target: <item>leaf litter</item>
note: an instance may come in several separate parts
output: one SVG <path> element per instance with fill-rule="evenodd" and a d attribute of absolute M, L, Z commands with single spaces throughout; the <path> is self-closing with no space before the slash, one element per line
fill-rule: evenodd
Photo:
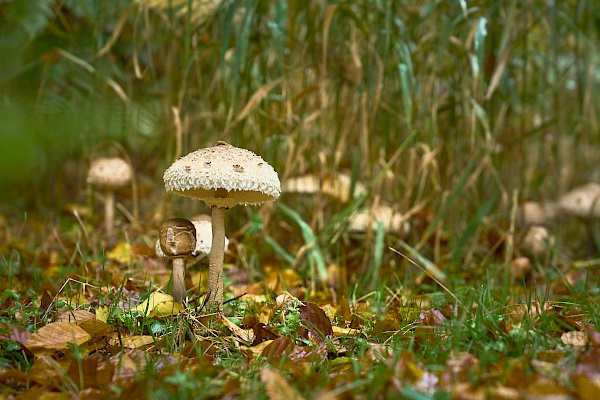
<path fill-rule="evenodd" d="M 553 299 L 514 301 L 521 296 L 517 293 L 504 304 L 476 298 L 458 303 L 442 289 L 439 294 L 419 293 L 418 288 L 403 287 L 380 301 L 368 296 L 358 299 L 342 293 L 315 292 L 308 298 L 302 275 L 293 270 L 272 265 L 265 269 L 265 279 L 249 285 L 241 279 L 231 280 L 227 290 L 239 297 L 225 315 L 214 317 L 202 310 L 202 295 L 207 278 L 192 270 L 188 277 L 191 302 L 185 307 L 164 292 L 170 274 L 163 261 L 152 262 L 153 255 L 142 248 L 121 243 L 109 255 L 102 271 L 93 263 L 81 261 L 82 265 L 89 266 L 99 280 L 85 280 L 75 271 L 66 271 L 61 284 L 54 272 L 46 277 L 44 289 L 33 292 L 23 283 L 29 278 L 25 269 L 14 275 L 21 283 L 12 288 L 4 287 L 0 309 L 0 341 L 3 350 L 0 385 L 9 396 L 41 397 L 55 393 L 82 398 L 107 398 L 145 397 L 152 388 L 178 386 L 181 376 L 195 377 L 210 387 L 210 397 L 241 395 L 248 380 L 230 369 L 227 359 L 240 356 L 248 373 L 255 376 L 269 399 L 296 398 L 391 397 L 444 392 L 455 398 L 535 398 L 566 397 L 595 398 L 600 394 L 599 338 L 584 302 L 571 303 L 560 300 L 581 277 L 581 272 L 566 275 L 569 286 L 557 280 L 547 285 Z M 513 350 L 521 340 L 535 340 L 536 336 L 547 345 L 518 353 Z M 130 264 L 153 265 L 143 278 L 129 270 Z M 27 246 L 11 244 L 31 260 L 35 260 Z M 234 267 L 225 270 L 239 273 Z"/>

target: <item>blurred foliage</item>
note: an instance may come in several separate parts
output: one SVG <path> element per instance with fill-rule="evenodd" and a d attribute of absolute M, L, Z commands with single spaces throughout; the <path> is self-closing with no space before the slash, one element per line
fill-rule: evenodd
<path fill-rule="evenodd" d="M 400 202 L 404 208 L 423 199 L 423 193 L 440 193 L 453 187 L 471 162 L 481 165 L 465 190 L 473 200 L 469 208 L 473 211 L 500 188 L 503 208 L 515 188 L 526 198 L 554 198 L 576 183 L 599 178 L 600 172 L 589 167 L 598 163 L 598 106 L 600 13 L 590 0 L 482 2 L 478 1 L 432 2 L 379 0 L 319 1 L 197 0 L 191 1 L 3 0 L 0 4 L 0 88 L 2 113 L 12 115 L 3 129 L 2 165 L 12 172 L 1 179 L 2 185 L 16 180 L 33 189 L 35 201 L 51 201 L 82 192 L 86 163 L 113 142 L 123 144 L 137 171 L 160 184 L 160 176 L 173 157 L 223 139 L 263 154 L 284 177 L 300 173 L 354 169 L 363 181 L 371 181 L 403 141 L 413 133 L 412 148 L 392 166 L 393 181 L 379 183 L 377 191 L 385 201 Z M 436 151 L 435 165 L 418 185 L 406 173 L 424 153 Z M 28 144 L 14 143 L 17 136 Z M 482 172 L 491 179 L 478 179 Z"/>

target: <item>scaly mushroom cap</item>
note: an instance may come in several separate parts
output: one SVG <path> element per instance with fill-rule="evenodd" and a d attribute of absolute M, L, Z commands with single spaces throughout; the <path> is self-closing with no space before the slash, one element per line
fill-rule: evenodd
<path fill-rule="evenodd" d="M 160 247 L 164 255 L 172 257 L 183 257 L 191 254 L 196 245 L 196 233 L 194 225 L 191 221 L 183 218 L 172 218 L 162 223 L 159 229 L 159 233 Z"/>
<path fill-rule="evenodd" d="M 89 169 L 87 180 L 90 184 L 101 187 L 114 188 L 125 186 L 129 183 L 132 177 L 132 171 L 128 163 L 122 159 L 117 157 L 115 158 L 99 158 L 93 161 Z"/>
<path fill-rule="evenodd" d="M 259 156 L 248 150 L 235 147 L 223 141 L 218 141 L 215 146 L 197 150 L 175 161 L 165 172 L 163 178 L 166 190 L 184 196 L 204 200 L 209 207 L 230 208 L 238 204 L 253 205 L 261 204 L 278 198 L 281 190 L 278 176 L 275 170 Z"/>
<path fill-rule="evenodd" d="M 562 196 L 559 201 L 559 207 L 562 213 L 569 216 L 588 218 L 600 218 L 600 184 L 593 182 L 574 189 Z"/>

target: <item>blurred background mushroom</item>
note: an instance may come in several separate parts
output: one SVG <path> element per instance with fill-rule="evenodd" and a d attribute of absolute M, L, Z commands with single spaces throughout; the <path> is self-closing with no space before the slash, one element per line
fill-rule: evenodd
<path fill-rule="evenodd" d="M 519 208 L 517 215 L 517 226 L 524 228 L 537 225 L 551 227 L 558 219 L 559 221 L 561 215 L 556 203 L 552 202 L 541 203 L 533 201 L 525 201 Z"/>
<path fill-rule="evenodd" d="M 361 182 L 357 181 L 353 184 L 351 176 L 345 173 L 335 173 L 327 174 L 321 179 L 318 177 L 310 174 L 293 177 L 286 180 L 282 187 L 283 193 L 314 194 L 322 193 L 332 199 L 346 204 L 351 198 L 355 198 L 365 193 L 367 189 Z"/>
<path fill-rule="evenodd" d="M 98 158 L 91 163 L 87 178 L 87 182 L 93 186 L 103 189 L 105 193 L 104 200 L 104 228 L 107 246 L 114 246 L 114 234 L 115 218 L 114 214 L 115 204 L 115 190 L 127 185 L 131 181 L 133 173 L 132 169 L 128 163 L 121 158 L 115 157 L 110 158 Z"/>
<path fill-rule="evenodd" d="M 550 256 L 555 244 L 555 238 L 552 232 L 547 227 L 539 225 L 533 225 L 526 230 L 521 240 L 520 246 L 524 253 L 539 258 L 546 258 Z"/>
<path fill-rule="evenodd" d="M 405 216 L 398 212 L 388 205 L 381 204 L 368 210 L 362 210 L 352 215 L 349 221 L 348 231 L 355 233 L 363 233 L 374 229 L 378 221 L 381 224 L 385 233 L 394 233 L 401 237 L 406 237 L 410 232 L 411 227 Z"/>
<path fill-rule="evenodd" d="M 587 238 L 586 249 L 589 256 L 596 252 L 600 251 L 600 184 L 592 182 L 576 188 L 568 192 L 559 198 L 558 205 L 561 213 L 568 217 L 575 217 L 584 223 L 587 231 Z"/>

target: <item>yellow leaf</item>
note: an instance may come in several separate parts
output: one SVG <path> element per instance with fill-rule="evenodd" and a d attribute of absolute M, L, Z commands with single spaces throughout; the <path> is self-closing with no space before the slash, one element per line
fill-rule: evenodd
<path fill-rule="evenodd" d="M 173 296 L 158 292 L 153 292 L 149 297 L 149 298 L 136 307 L 134 310 L 144 313 L 148 317 L 164 317 L 178 314 L 185 309 L 178 303 L 174 302 Z"/>
<path fill-rule="evenodd" d="M 334 335 L 340 337 L 338 336 L 355 335 L 359 335 L 361 330 L 349 328 L 343 328 L 335 326 L 332 326 L 332 328 Z"/>
<path fill-rule="evenodd" d="M 120 242 L 114 249 L 107 253 L 107 258 L 115 261 L 121 264 L 130 264 L 133 258 L 132 253 L 131 244 L 124 242 Z"/>
<path fill-rule="evenodd" d="M 81 293 L 78 293 L 70 299 L 72 304 L 72 305 L 77 306 L 85 305 L 89 305 L 89 303 L 86 297 Z"/>
<path fill-rule="evenodd" d="M 137 348 L 144 347 L 151 344 L 154 344 L 154 337 L 147 335 L 137 335 L 135 336 L 122 336 L 120 340 L 118 336 L 111 339 L 110 342 L 111 345 L 122 345 L 127 348 Z"/>
<path fill-rule="evenodd" d="M 261 355 L 265 347 L 266 347 L 274 341 L 272 340 L 269 340 L 262 342 L 260 344 L 251 347 L 241 346 L 241 349 L 245 352 L 248 357 L 254 356 L 257 357 Z"/>
<path fill-rule="evenodd" d="M 96 320 L 107 323 L 108 318 L 109 314 L 109 310 L 108 306 L 101 306 L 95 309 Z"/>
<path fill-rule="evenodd" d="M 53 322 L 39 329 L 37 333 L 32 334 L 27 342 L 27 346 L 32 353 L 37 356 L 42 354 L 53 353 L 59 351 L 67 350 L 69 343 L 75 343 L 78 345 L 82 345 L 91 339 L 91 335 L 80 327 L 73 323 L 65 322 Z"/>

